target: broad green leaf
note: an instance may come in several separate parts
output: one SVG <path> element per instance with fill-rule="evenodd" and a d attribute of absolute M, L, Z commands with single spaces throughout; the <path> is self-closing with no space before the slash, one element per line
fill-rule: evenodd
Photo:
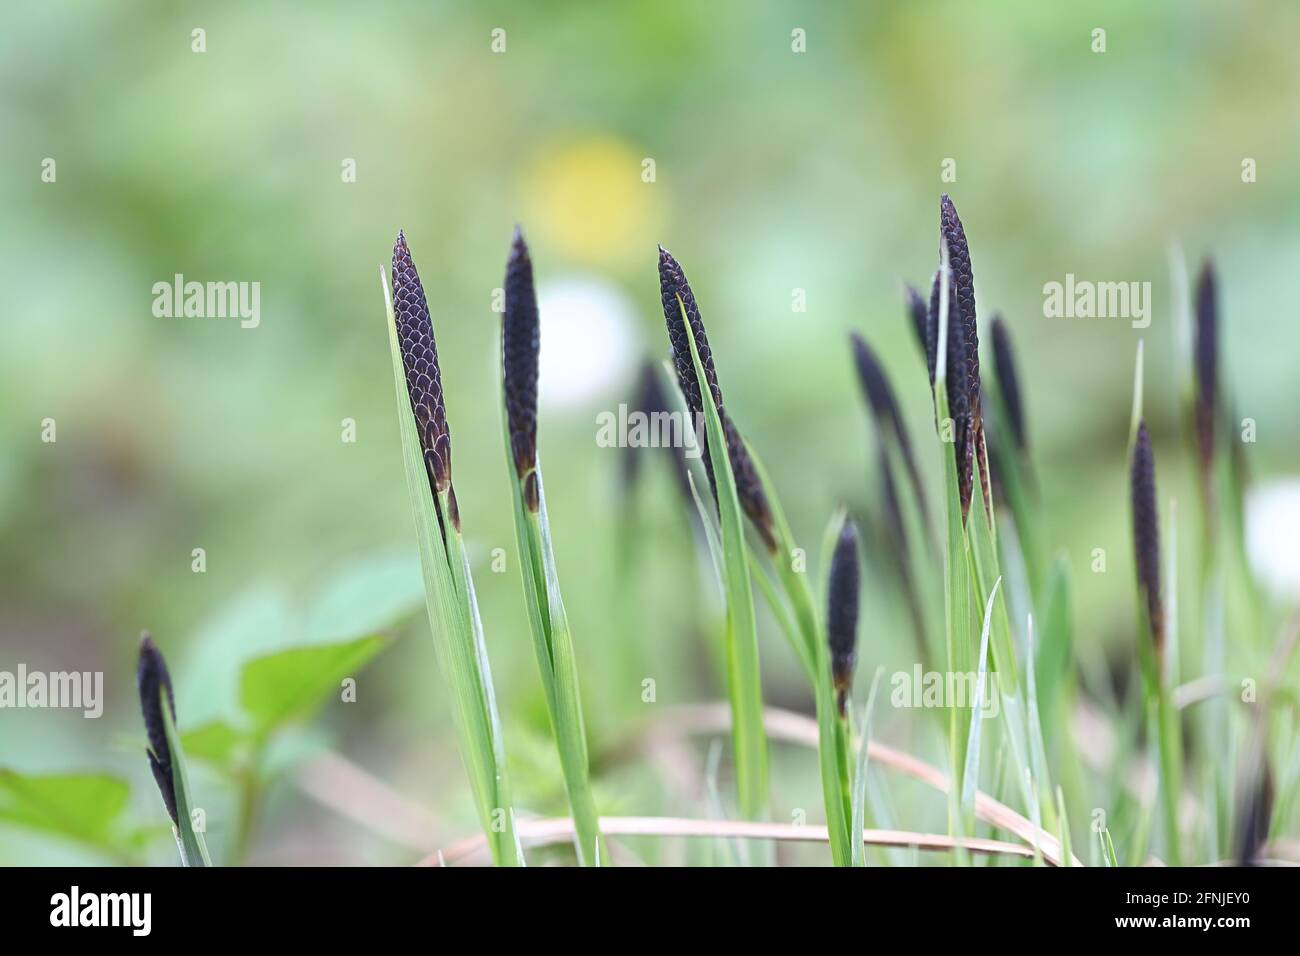
<path fill-rule="evenodd" d="M 221 608 L 200 627 L 189 644 L 190 652 L 184 657 L 176 679 L 176 698 L 184 700 L 187 725 L 199 726 L 214 719 L 234 724 L 240 720 L 239 688 L 242 665 L 252 657 L 267 654 L 303 643 L 298 617 L 286 593 L 275 587 L 265 586 L 248 590 Z"/>
<path fill-rule="evenodd" d="M 285 722 L 307 718 L 332 695 L 339 694 L 342 680 L 355 676 L 386 644 L 385 637 L 369 636 L 352 641 L 327 645 L 292 648 L 252 660 L 243 669 L 240 692 L 241 705 L 252 720 L 253 734 L 263 737 Z"/>
<path fill-rule="evenodd" d="M 101 773 L 79 773 L 31 775 L 0 767 L 0 820 L 102 848 L 112 848 L 119 819 L 129 799 L 129 785 L 121 778 Z"/>
<path fill-rule="evenodd" d="M 345 566 L 332 575 L 313 598 L 308 612 L 306 632 L 311 643 L 330 642 L 384 632 L 418 611 L 424 603 L 423 582 L 418 558 L 414 555 L 386 553 L 368 556 Z"/>
<path fill-rule="evenodd" d="M 182 734 L 182 742 L 188 755 L 220 767 L 229 768 L 239 755 L 241 750 L 250 743 L 249 736 L 245 731 L 222 721 L 212 721 Z"/>

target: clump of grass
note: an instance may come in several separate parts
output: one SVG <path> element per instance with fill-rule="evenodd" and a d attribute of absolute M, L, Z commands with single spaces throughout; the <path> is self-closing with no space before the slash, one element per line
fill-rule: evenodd
<path fill-rule="evenodd" d="M 732 736 L 740 812 L 751 819 L 766 816 L 768 800 L 768 759 L 751 582 L 740 515 L 742 508 L 762 538 L 768 554 L 777 552 L 776 524 L 763 481 L 738 430 L 729 423 L 708 341 L 695 297 L 678 262 L 661 246 L 658 251 L 661 295 L 677 380 L 703 446 L 704 458 L 718 517 L 720 543 L 714 555 L 725 592 L 726 618 L 724 641 L 728 691 L 732 710 Z M 712 516 L 701 513 L 707 527 Z"/>
<path fill-rule="evenodd" d="M 506 866 L 523 865 L 523 855 L 516 832 L 503 739 L 485 643 L 452 483 L 450 438 L 433 327 L 425 293 L 403 234 L 399 233 L 392 254 L 391 289 L 381 268 L 381 277 L 389 323 L 389 334 L 404 460 L 416 527 L 430 624 L 439 664 L 453 691 L 453 710 L 461 752 L 475 797 L 476 808 L 496 864 Z"/>
<path fill-rule="evenodd" d="M 532 635 L 565 785 L 574 820 L 574 835 L 578 858 L 583 865 L 599 865 L 606 858 L 589 777 L 589 758 L 572 636 L 563 604 L 552 547 L 537 447 L 538 362 L 540 343 L 539 319 L 531 257 L 521 231 L 516 229 L 507 263 L 502 338 L 503 392 L 507 449 L 511 455 L 516 528 L 522 576 Z"/>
<path fill-rule="evenodd" d="M 183 866 L 212 866 L 203 833 L 195 828 L 185 762 L 176 725 L 176 714 L 173 687 L 165 660 L 148 632 L 141 636 L 137 673 L 137 685 L 148 744 L 146 752 L 152 773 L 171 821 Z"/>

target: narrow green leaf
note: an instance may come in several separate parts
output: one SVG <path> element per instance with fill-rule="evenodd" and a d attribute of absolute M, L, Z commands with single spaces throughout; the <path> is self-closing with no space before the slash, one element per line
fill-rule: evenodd
<path fill-rule="evenodd" d="M 197 818 L 188 779 L 185 756 L 182 748 L 180 735 L 176 729 L 164 690 L 160 687 L 161 709 L 168 750 L 171 756 L 173 785 L 175 792 L 177 822 L 174 830 L 181 853 L 183 865 L 190 867 L 208 867 L 212 865 L 202 831 L 196 828 L 199 819 L 206 818 L 206 813 Z"/>
<path fill-rule="evenodd" d="M 875 672 L 863 714 L 861 733 L 854 776 L 851 831 L 852 847 L 851 859 L 854 866 L 866 866 L 865 833 L 868 784 L 869 747 L 875 698 L 884 669 L 882 664 Z"/>
<path fill-rule="evenodd" d="M 726 658 L 728 666 L 728 688 L 733 714 L 733 745 L 740 811 L 745 818 L 761 819 L 767 816 L 768 796 L 768 765 L 767 742 L 763 722 L 763 707 L 755 617 L 741 513 L 720 416 L 708 388 L 702 391 L 706 430 L 716 482 L 722 545 L 724 579 L 726 584 Z M 694 336 L 679 297 L 679 314 L 687 335 L 698 381 L 707 381 Z"/>

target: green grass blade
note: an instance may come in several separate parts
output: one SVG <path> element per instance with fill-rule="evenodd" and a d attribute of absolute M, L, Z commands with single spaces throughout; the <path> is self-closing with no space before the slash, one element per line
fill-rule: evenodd
<path fill-rule="evenodd" d="M 710 454 L 716 480 L 723 561 L 723 575 L 726 587 L 726 651 L 728 692 L 733 714 L 733 746 L 740 813 L 748 819 L 765 819 L 768 808 L 768 764 L 767 741 L 763 723 L 763 709 L 756 624 L 741 513 L 720 416 L 709 389 L 701 389 Z M 692 331 L 679 298 L 679 314 L 687 335 L 698 381 L 707 381 Z"/>
<path fill-rule="evenodd" d="M 208 867 L 212 866 L 202 831 L 196 829 L 195 810 L 189 785 L 185 756 L 164 690 L 160 709 L 172 765 L 173 784 L 175 795 L 177 822 L 175 829 L 177 842 L 180 847 L 183 865 L 190 867 Z"/>
<path fill-rule="evenodd" d="M 883 665 L 878 667 L 873 678 L 864 711 L 853 784 L 852 820 L 851 829 L 852 848 L 851 857 L 853 866 L 865 866 L 867 861 L 864 838 L 868 784 L 869 746 L 875 698 L 884 669 Z"/>
<path fill-rule="evenodd" d="M 563 604 L 550 534 L 540 460 L 535 465 L 538 507 L 535 513 L 526 506 L 523 484 L 511 459 L 509 434 L 503 407 L 502 422 L 524 591 L 531 631 L 566 790 L 574 822 L 576 852 L 581 866 L 596 866 L 609 857 L 601 836 L 590 778 L 589 758 L 571 630 Z"/>
<path fill-rule="evenodd" d="M 981 731 L 984 706 L 988 691 L 986 687 L 990 629 L 995 599 L 1000 588 L 1001 580 L 1000 576 L 995 582 L 986 603 L 980 642 L 975 700 L 971 704 L 971 717 L 961 787 L 961 807 L 964 832 L 973 832 L 974 820 L 974 804 L 979 774 Z"/>

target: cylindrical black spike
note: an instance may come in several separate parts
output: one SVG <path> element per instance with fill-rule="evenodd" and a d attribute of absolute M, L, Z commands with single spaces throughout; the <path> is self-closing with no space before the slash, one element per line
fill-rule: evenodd
<path fill-rule="evenodd" d="M 1146 425 L 1143 421 L 1139 426 L 1132 456 L 1130 482 L 1135 558 L 1139 593 L 1145 604 L 1148 622 L 1158 659 L 1162 652 L 1164 639 L 1164 616 L 1160 585 L 1160 545 L 1154 456 Z"/>
<path fill-rule="evenodd" d="M 926 359 L 931 385 L 933 385 L 935 376 L 935 353 L 934 349 L 936 333 L 931 324 L 934 317 L 925 300 L 915 288 L 910 285 L 905 285 L 906 308 L 919 345 Z"/>
<path fill-rule="evenodd" d="M 844 715 L 849 690 L 851 686 L 856 658 L 857 627 L 859 614 L 860 570 L 858 547 L 858 531 L 852 519 L 846 517 L 840 531 L 832 556 L 829 574 L 827 620 L 827 635 L 831 660 L 832 679 L 837 693 L 837 702 L 840 714 Z"/>
<path fill-rule="evenodd" d="M 729 416 L 723 415 L 722 423 L 739 504 L 752 523 L 770 554 L 774 554 L 777 549 L 773 516 L 756 468 L 741 435 Z"/>
<path fill-rule="evenodd" d="M 925 497 L 918 466 L 913 455 L 907 430 L 890 384 L 882 366 L 874 352 L 858 332 L 853 332 L 850 337 L 860 386 L 873 414 L 878 430 L 882 437 L 888 432 L 892 434 L 897 444 L 923 520 L 927 522 Z"/>
<path fill-rule="evenodd" d="M 1218 399 L 1218 330 L 1217 283 L 1213 261 L 1207 258 L 1201 270 L 1196 287 L 1193 355 L 1195 376 L 1195 424 L 1200 464 L 1203 474 L 1208 477 L 1213 460 Z"/>
<path fill-rule="evenodd" d="M 179 825 L 173 773 L 173 762 L 166 732 L 163 705 L 163 694 L 174 725 L 176 719 L 173 690 L 165 660 L 147 632 L 141 635 L 137 674 L 137 685 L 148 742 L 147 755 L 151 770 L 170 818 Z"/>
<path fill-rule="evenodd" d="M 1024 411 L 1013 347 L 1005 324 L 1000 315 L 994 317 L 992 327 L 995 368 L 998 385 L 1007 414 L 1012 435 L 1017 448 L 1024 452 L 1028 445 Z"/>
<path fill-rule="evenodd" d="M 950 303 L 949 323 L 951 328 L 955 316 L 964 336 L 965 354 L 967 370 L 966 381 L 972 416 L 978 426 L 980 419 L 979 399 L 980 373 L 978 350 L 979 343 L 971 257 L 963 225 L 950 198 L 945 193 L 941 198 L 941 233 L 947 249 L 954 294 Z"/>
<path fill-rule="evenodd" d="M 507 265 L 504 289 L 505 296 L 502 341 L 503 380 L 508 428 L 515 467 L 521 479 L 536 467 L 537 398 L 539 346 L 539 320 L 531 259 L 521 231 L 516 229 Z"/>
<path fill-rule="evenodd" d="M 393 251 L 392 275 L 394 318 L 405 371 L 408 392 L 431 486 L 435 494 L 447 490 L 451 481 L 450 431 L 447 420 L 436 345 L 425 294 L 403 234 L 399 232 Z"/>

